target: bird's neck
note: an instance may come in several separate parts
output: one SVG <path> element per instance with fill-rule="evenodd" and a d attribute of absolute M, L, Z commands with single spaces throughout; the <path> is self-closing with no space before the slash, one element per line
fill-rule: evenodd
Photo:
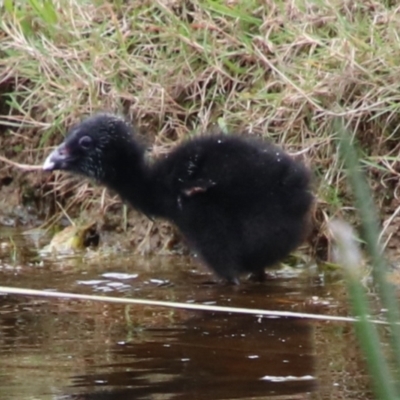
<path fill-rule="evenodd" d="M 129 203 L 136 209 L 150 216 L 156 216 L 160 215 L 159 206 L 157 203 L 157 193 L 156 183 L 152 177 L 151 171 L 151 167 L 146 160 L 144 154 L 144 149 L 133 147 L 130 149 L 126 149 L 125 155 L 120 157 L 115 163 L 115 172 L 112 178 L 107 181 L 106 185 L 116 192 L 123 200 Z"/>

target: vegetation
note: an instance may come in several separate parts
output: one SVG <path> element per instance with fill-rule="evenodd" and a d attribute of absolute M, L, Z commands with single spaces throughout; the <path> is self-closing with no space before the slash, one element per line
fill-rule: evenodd
<path fill-rule="evenodd" d="M 324 242 L 326 220 L 333 215 L 350 213 L 351 209 L 344 183 L 343 169 L 335 145 L 336 133 L 332 128 L 332 121 L 339 116 L 357 137 L 362 146 L 362 164 L 367 167 L 382 219 L 389 224 L 395 222 L 397 203 L 395 194 L 399 173 L 396 159 L 399 149 L 398 82 L 400 59 L 400 9 L 394 1 L 301 0 L 233 1 L 200 0 L 196 1 L 170 0 L 125 2 L 121 1 L 18 1 L 4 0 L 1 7 L 0 36 L 0 129 L 3 155 L 11 160 L 40 165 L 51 147 L 60 142 L 65 130 L 85 115 L 102 109 L 123 113 L 134 122 L 152 148 L 153 157 L 165 152 L 175 143 L 189 136 L 207 131 L 243 131 L 250 135 L 264 135 L 302 157 L 311 165 L 316 175 L 316 191 L 319 199 L 317 221 L 322 227 L 320 235 L 314 235 L 316 246 Z M 41 173 L 16 175 L 15 168 L 1 164 L 0 179 L 12 178 L 21 190 L 19 200 L 36 206 L 48 217 L 62 208 L 73 217 L 85 210 L 99 209 L 100 198 L 103 210 L 115 207 L 114 200 L 88 184 L 75 186 L 62 174 L 53 178 Z M 141 225 L 136 218 L 137 233 L 143 240 L 150 229 L 162 230 Z M 150 246 L 165 246 L 165 237 Z M 42 199 L 49 199 L 44 208 Z"/>
<path fill-rule="evenodd" d="M 371 277 L 379 299 L 381 309 L 384 313 L 388 324 L 388 329 L 379 336 L 377 327 L 369 320 L 371 312 L 363 281 L 366 276 L 361 267 L 362 263 L 361 254 L 356 243 L 354 233 L 349 225 L 342 221 L 332 221 L 330 225 L 336 240 L 338 258 L 346 273 L 349 294 L 354 314 L 359 318 L 355 325 L 361 347 L 365 355 L 376 393 L 379 399 L 394 400 L 400 397 L 400 388 L 398 380 L 394 378 L 400 370 L 400 311 L 394 286 L 387 280 L 388 265 L 380 246 L 379 233 L 379 228 L 369 188 L 363 175 L 360 170 L 356 145 L 351 143 L 350 135 L 341 124 L 335 123 L 340 136 L 340 153 L 346 167 L 347 176 L 354 195 L 354 201 L 361 219 L 362 234 L 370 260 L 372 271 Z M 385 350 L 381 343 L 388 340 L 381 340 L 389 334 L 390 339 L 389 352 Z"/>

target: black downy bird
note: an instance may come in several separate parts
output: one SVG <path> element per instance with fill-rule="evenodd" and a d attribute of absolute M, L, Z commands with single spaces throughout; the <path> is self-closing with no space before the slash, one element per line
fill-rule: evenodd
<path fill-rule="evenodd" d="M 232 283 L 238 283 L 238 276 L 249 272 L 255 279 L 263 280 L 264 269 L 282 260 L 304 240 L 313 199 L 310 189 L 310 173 L 306 167 L 293 159 L 279 147 L 263 141 L 232 135 L 210 135 L 191 139 L 179 145 L 168 154 L 151 163 L 145 159 L 145 149 L 138 142 L 131 128 L 121 117 L 110 114 L 99 114 L 88 118 L 71 129 L 63 143 L 48 156 L 43 166 L 45 171 L 62 170 L 92 178 L 119 194 L 121 198 L 148 216 L 160 217 L 175 223 L 185 237 L 204 262 L 220 277 Z"/>

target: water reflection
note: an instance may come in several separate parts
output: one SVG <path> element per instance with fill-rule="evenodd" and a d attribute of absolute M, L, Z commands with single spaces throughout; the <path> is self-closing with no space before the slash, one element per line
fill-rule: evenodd
<path fill-rule="evenodd" d="M 104 399 L 109 400 L 156 399 L 237 399 L 278 398 L 282 400 L 312 398 L 372 398 L 367 386 L 368 380 L 354 340 L 352 326 L 348 324 L 314 322 L 303 320 L 206 313 L 141 306 L 126 306 L 86 301 L 45 299 L 0 295 L 0 400 Z M 345 314 L 345 298 L 342 283 L 336 279 L 318 279 L 314 277 L 276 272 L 276 276 L 261 285 L 245 283 L 239 287 L 202 284 L 208 277 L 183 258 L 162 257 L 141 258 L 133 255 L 111 257 L 104 261 L 73 258 L 58 260 L 35 260 L 32 249 L 26 252 L 12 251 L 6 246 L 7 251 L 0 251 L 0 280 L 2 285 L 49 289 L 92 294 L 106 291 L 111 295 L 267 309 Z M 18 237 L 12 237 L 18 249 L 24 249 L 19 241 Z"/>
<path fill-rule="evenodd" d="M 183 311 L 129 310 L 134 323 L 128 323 L 116 306 L 90 305 L 87 314 L 82 306 L 72 302 L 57 304 L 39 300 L 33 302 L 17 301 L 15 297 L 0 296 L 0 351 L 3 360 L 0 365 L 0 393 L 14 380 L 14 388 L 6 391 L 19 399 L 23 398 L 19 385 L 27 378 L 26 373 L 34 370 L 32 377 L 49 381 L 64 383 L 56 386 L 59 398 L 108 399 L 152 398 L 156 394 L 164 394 L 171 398 L 222 399 L 233 398 L 259 397 L 276 393 L 283 395 L 310 392 L 315 386 L 313 366 L 312 327 L 304 320 L 260 318 L 236 315 L 214 314 L 207 313 L 200 316 Z M 151 312 L 154 316 L 154 327 L 146 327 L 142 325 Z M 111 320 L 105 317 L 108 313 L 112 314 Z M 79 375 L 74 375 L 73 371 L 80 371 Z M 25 390 L 33 388 L 28 385 Z"/>
<path fill-rule="evenodd" d="M 102 366 L 106 370 L 112 367 L 113 371 L 103 371 L 101 366 L 89 367 L 85 374 L 73 379 L 75 388 L 79 387 L 96 389 L 100 387 L 129 388 L 124 390 L 110 391 L 108 396 L 103 392 L 79 397 L 88 399 L 143 398 L 151 398 L 155 394 L 169 394 L 171 398 L 216 399 L 256 397 L 279 393 L 281 395 L 309 392 L 314 388 L 312 344 L 309 325 L 301 321 L 247 317 L 228 315 L 205 315 L 201 318 L 192 318 L 180 328 L 171 330 L 165 329 L 152 330 L 152 339 L 134 343 L 120 343 L 112 352 L 115 358 L 124 361 Z"/>

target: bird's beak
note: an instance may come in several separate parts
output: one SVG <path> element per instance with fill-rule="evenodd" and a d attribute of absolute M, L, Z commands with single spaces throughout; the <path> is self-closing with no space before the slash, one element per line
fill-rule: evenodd
<path fill-rule="evenodd" d="M 51 171 L 63 169 L 66 169 L 67 163 L 68 165 L 69 155 L 68 150 L 64 144 L 61 144 L 61 145 L 51 152 L 47 158 L 46 159 L 42 167 L 43 171 Z"/>

